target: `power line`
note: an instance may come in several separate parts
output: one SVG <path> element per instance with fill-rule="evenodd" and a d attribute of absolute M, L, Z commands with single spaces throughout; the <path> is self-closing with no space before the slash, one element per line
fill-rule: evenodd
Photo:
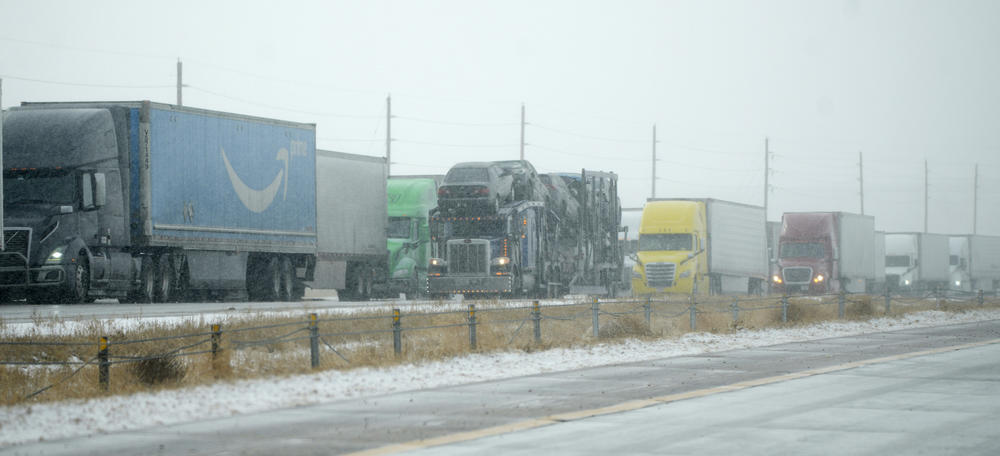
<path fill-rule="evenodd" d="M 57 81 L 42 79 L 14 76 L 7 74 L 2 74 L 0 77 L 8 79 L 47 84 L 81 87 L 102 88 L 129 89 L 151 89 L 174 88 L 175 84 L 161 85 L 132 85 L 110 84 L 74 83 L 76 82 Z"/>
<path fill-rule="evenodd" d="M 617 157 L 592 155 L 568 152 L 558 149 L 533 143 L 527 144 L 527 146 L 549 151 L 555 153 L 569 156 L 582 157 L 604 160 L 639 162 L 646 162 L 646 159 L 629 159 Z"/>
<path fill-rule="evenodd" d="M 102 49 L 88 48 L 52 43 L 0 36 L 0 41 L 6 41 L 24 44 L 56 48 L 80 52 L 84 52 L 105 54 L 123 56 L 137 57 L 151 59 L 173 59 L 177 57 L 157 54 L 150 54 L 133 52 L 117 51 Z"/>
<path fill-rule="evenodd" d="M 506 127 L 519 125 L 520 124 L 515 122 L 499 123 L 482 123 L 462 122 L 430 119 L 406 116 L 393 115 L 393 118 L 425 123 L 444 125 L 478 127 Z"/>
<path fill-rule="evenodd" d="M 451 144 L 431 142 L 420 141 L 401 139 L 395 139 L 394 137 L 393 141 L 396 142 L 430 146 L 451 147 L 478 148 L 516 148 L 518 144 L 497 144 L 493 145 L 481 144 Z"/>
<path fill-rule="evenodd" d="M 276 110 L 296 113 L 323 117 L 340 118 L 365 119 L 382 118 L 382 116 L 370 115 L 352 115 L 336 113 L 310 111 L 304 110 L 292 109 L 261 103 L 205 89 L 197 86 L 187 85 L 188 88 L 211 95 L 247 104 Z"/>
<path fill-rule="evenodd" d="M 649 142 L 646 140 L 620 139 L 602 137 L 582 134 L 572 132 L 545 126 L 535 123 L 527 123 L 528 126 L 563 134 L 588 139 L 611 142 L 645 144 Z"/>

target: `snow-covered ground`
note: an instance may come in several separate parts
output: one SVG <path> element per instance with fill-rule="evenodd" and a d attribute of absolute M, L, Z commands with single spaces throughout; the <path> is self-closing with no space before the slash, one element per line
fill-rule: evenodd
<path fill-rule="evenodd" d="M 278 409 L 404 391 L 620 363 L 834 337 L 903 329 L 1000 319 L 1000 310 L 974 310 L 962 313 L 931 311 L 910 314 L 897 318 L 879 318 L 862 322 L 828 322 L 800 327 L 741 331 L 731 334 L 691 333 L 676 339 L 649 341 L 628 340 L 577 348 L 561 348 L 532 353 L 516 351 L 464 355 L 450 360 L 379 368 L 363 368 L 345 371 L 331 371 L 281 378 L 234 381 L 192 388 L 95 399 L 0 407 L 0 447 L 35 441 L 120 431 Z"/>

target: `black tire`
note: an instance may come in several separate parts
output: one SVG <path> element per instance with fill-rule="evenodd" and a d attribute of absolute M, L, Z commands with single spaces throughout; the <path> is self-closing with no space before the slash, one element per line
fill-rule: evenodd
<path fill-rule="evenodd" d="M 136 303 L 152 303 L 155 297 L 156 277 L 155 263 L 151 257 L 146 256 L 142 258 L 140 266 L 139 277 L 140 279 L 139 288 L 129 293 L 128 301 Z"/>
<path fill-rule="evenodd" d="M 94 299 L 89 296 L 90 279 L 90 275 L 86 257 L 80 257 L 80 263 L 75 266 L 74 273 L 73 282 L 71 287 L 66 294 L 66 303 L 82 303 L 93 302 Z"/>
<path fill-rule="evenodd" d="M 277 256 L 273 256 L 268 260 L 265 279 L 267 300 L 277 301 L 281 300 L 282 292 L 282 287 L 281 266 L 279 258 Z"/>
<path fill-rule="evenodd" d="M 296 301 L 296 284 L 295 271 L 290 258 L 285 257 L 281 259 L 281 295 L 280 297 L 282 301 Z"/>
<path fill-rule="evenodd" d="M 173 298 L 174 276 L 174 270 L 169 255 L 160 255 L 157 261 L 157 268 L 155 294 L 155 302 L 168 302 Z"/>

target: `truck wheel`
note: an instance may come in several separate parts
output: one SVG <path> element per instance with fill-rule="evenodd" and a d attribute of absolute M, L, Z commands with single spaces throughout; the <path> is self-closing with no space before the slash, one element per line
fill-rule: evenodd
<path fill-rule="evenodd" d="M 152 303 L 155 297 L 155 288 L 156 284 L 155 277 L 155 268 L 154 263 L 151 257 L 146 256 L 142 258 L 140 269 L 140 285 L 139 289 L 131 292 L 128 298 L 129 302 L 142 303 Z"/>
<path fill-rule="evenodd" d="M 155 302 L 169 302 L 172 297 L 172 289 L 174 280 L 172 267 L 169 255 L 165 254 L 160 256 L 157 262 L 157 277 Z"/>
<path fill-rule="evenodd" d="M 93 302 L 93 298 L 89 297 L 90 274 L 89 269 L 86 263 L 86 257 L 80 257 L 81 263 L 76 265 L 72 287 L 66 297 L 68 303 L 78 303 Z"/>
<path fill-rule="evenodd" d="M 266 300 L 276 301 L 281 300 L 282 290 L 282 286 L 281 267 L 279 258 L 277 256 L 273 256 L 268 261 L 266 278 L 268 281 L 266 291 L 267 295 Z"/>
<path fill-rule="evenodd" d="M 295 301 L 295 271 L 292 265 L 290 258 L 285 257 L 281 259 L 281 268 L 280 272 L 281 280 L 281 291 L 280 300 L 285 301 Z"/>

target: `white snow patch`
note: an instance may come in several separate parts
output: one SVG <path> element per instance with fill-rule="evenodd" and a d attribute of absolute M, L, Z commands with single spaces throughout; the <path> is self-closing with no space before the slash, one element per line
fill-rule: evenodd
<path fill-rule="evenodd" d="M 802 327 L 746 330 L 731 334 L 689 333 L 677 339 L 649 341 L 629 340 L 577 348 L 558 348 L 532 353 L 516 351 L 465 355 L 449 360 L 379 368 L 362 368 L 346 371 L 330 371 L 290 377 L 234 381 L 177 390 L 61 402 L 0 407 L 0 447 L 30 442 L 121 431 L 200 420 L 412 390 L 522 376 L 542 373 L 800 341 L 912 328 L 1000 319 L 1000 310 L 976 310 L 962 313 L 931 311 L 910 314 L 897 318 L 879 318 L 862 322 L 826 322 Z"/>

